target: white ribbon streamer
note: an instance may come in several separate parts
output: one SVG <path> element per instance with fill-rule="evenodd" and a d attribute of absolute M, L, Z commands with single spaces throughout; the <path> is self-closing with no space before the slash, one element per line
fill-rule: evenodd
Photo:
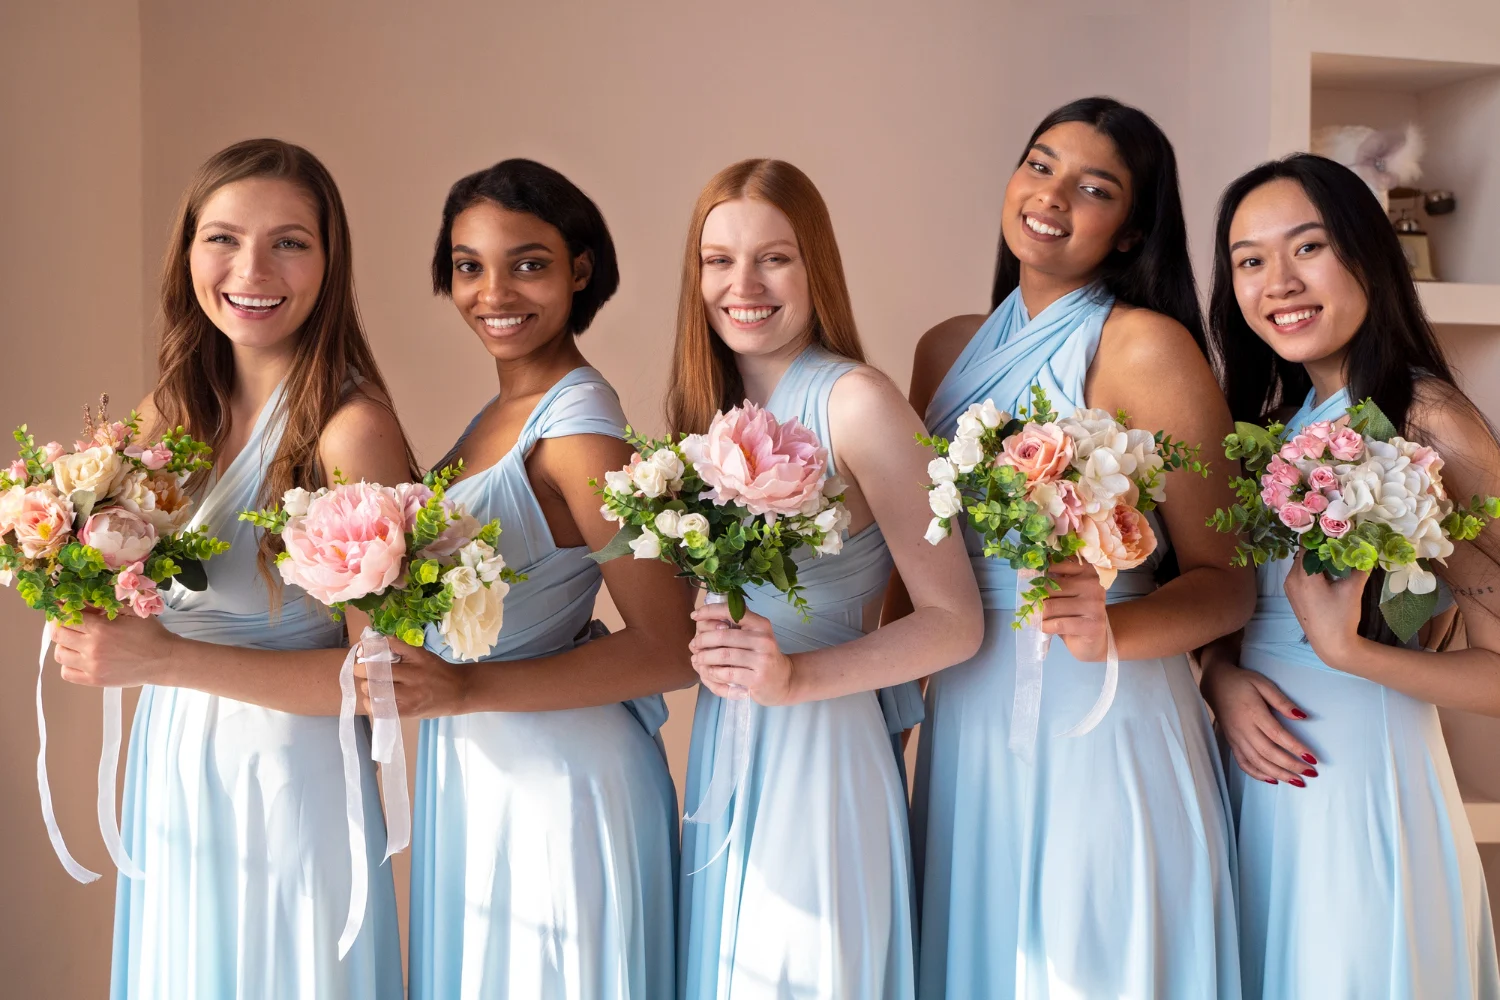
<path fill-rule="evenodd" d="M 49 839 L 57 856 L 67 872 L 78 882 L 88 884 L 100 878 L 100 874 L 85 868 L 75 860 L 67 849 L 55 816 L 46 765 L 46 753 L 47 737 L 43 704 L 42 685 L 47 655 L 53 636 L 53 626 L 50 621 L 45 624 L 42 636 L 36 692 L 36 708 L 40 748 L 37 760 L 37 778 L 42 812 Z"/>
<path fill-rule="evenodd" d="M 731 689 L 741 692 L 738 697 L 724 699 L 710 779 L 697 809 L 684 816 L 684 821 L 703 824 L 714 822 L 721 817 L 743 784 L 749 769 L 754 732 L 759 707 L 739 685 L 730 685 Z M 695 875 L 713 864 L 726 850 L 740 828 L 744 812 L 737 804 L 724 840 L 707 862 L 688 875 Z M 728 602 L 726 596 L 709 591 L 705 597 L 705 604 L 722 604 Z M 740 627 L 731 623 L 732 628 Z"/>
<path fill-rule="evenodd" d="M 97 810 L 101 833 L 108 853 L 121 874 L 133 879 L 145 879 L 145 874 L 127 854 L 122 841 L 115 805 L 117 768 L 122 734 L 122 690 L 117 687 L 106 687 L 103 692 L 103 739 L 98 774 Z"/>
<path fill-rule="evenodd" d="M 1053 636 L 1040 630 L 1039 612 L 1028 617 L 1017 633 L 1015 693 L 1008 746 L 1011 751 L 1029 763 L 1034 763 L 1043 683 L 1043 668 Z M 1087 714 L 1077 724 L 1056 735 L 1066 738 L 1076 738 L 1091 732 L 1102 720 L 1112 705 L 1118 687 L 1119 661 L 1113 633 L 1106 616 L 1106 671 L 1100 694 Z M 1039 574 L 1031 570 L 1018 570 L 1016 591 L 1018 601 Z"/>
<path fill-rule="evenodd" d="M 348 952 L 361 929 L 366 906 L 368 887 L 367 857 L 358 754 L 354 720 L 356 705 L 356 693 L 353 669 L 361 645 L 356 643 L 350 647 L 340 671 L 341 705 L 338 728 L 344 776 L 346 813 L 351 853 L 351 881 L 349 910 L 338 943 L 338 954 L 341 961 Z"/>

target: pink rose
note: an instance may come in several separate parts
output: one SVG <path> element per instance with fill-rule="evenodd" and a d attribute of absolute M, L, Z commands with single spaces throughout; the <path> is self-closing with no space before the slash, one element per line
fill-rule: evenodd
<path fill-rule="evenodd" d="M 1308 480 L 1311 487 L 1317 490 L 1337 489 L 1338 484 L 1338 477 L 1332 468 L 1328 466 L 1320 466 L 1313 469 L 1309 475 Z"/>
<path fill-rule="evenodd" d="M 1292 488 L 1283 483 L 1277 482 L 1267 476 L 1262 478 L 1263 488 L 1261 492 L 1261 498 L 1268 508 L 1274 511 L 1278 511 L 1290 501 Z"/>
<path fill-rule="evenodd" d="M 1334 431 L 1333 424 L 1325 420 L 1310 423 L 1302 429 L 1301 434 L 1324 442 L 1329 441 Z"/>
<path fill-rule="evenodd" d="M 1363 454 L 1365 450 L 1364 438 L 1357 432 L 1347 427 L 1336 429 L 1329 440 L 1329 448 L 1335 458 L 1341 461 L 1350 462 L 1358 460 Z"/>
<path fill-rule="evenodd" d="M 1304 497 L 1300 503 L 1313 513 L 1320 513 L 1326 510 L 1329 504 L 1328 498 L 1320 493 L 1312 492 L 1308 492 Z"/>
<path fill-rule="evenodd" d="M 1300 534 L 1310 529 L 1314 521 L 1314 515 L 1307 507 L 1300 503 L 1290 502 L 1279 508 L 1278 515 L 1283 524 Z"/>
<path fill-rule="evenodd" d="M 138 445 L 130 445 L 124 449 L 124 454 L 139 461 L 150 471 L 156 471 L 165 466 L 172 458 L 172 450 L 159 443 L 147 448 L 143 448 Z"/>
<path fill-rule="evenodd" d="M 426 558 L 446 559 L 471 542 L 483 526 L 472 516 L 465 511 L 459 511 L 455 505 L 445 501 L 443 505 L 450 518 L 448 525 L 437 539 L 423 549 L 419 555 Z"/>
<path fill-rule="evenodd" d="M 7 497 L 7 507 L 15 506 L 4 513 L 7 518 L 14 517 L 10 527 L 14 531 L 17 544 L 27 559 L 38 559 L 48 557 L 59 551 L 68 540 L 74 517 L 72 502 L 49 483 L 39 485 L 21 488 L 23 493 L 14 499 Z"/>
<path fill-rule="evenodd" d="M 144 573 L 144 562 L 135 562 L 121 568 L 115 580 L 115 593 L 116 599 L 127 603 L 138 617 L 144 618 L 161 614 L 164 609 L 164 602 L 158 591 L 158 585 Z"/>
<path fill-rule="evenodd" d="M 1319 524 L 1324 534 L 1331 538 L 1341 538 L 1351 529 L 1350 521 L 1333 518 L 1324 513 L 1319 520 Z"/>
<path fill-rule="evenodd" d="M 278 564 L 284 582 L 300 587 L 321 603 L 332 604 L 384 591 L 401 573 L 406 553 L 403 506 L 394 490 L 361 482 L 338 486 L 310 502 L 305 516 L 290 516 L 281 535 L 288 557 Z"/>
<path fill-rule="evenodd" d="M 130 564 L 142 561 L 149 555 L 157 540 L 156 530 L 152 523 L 140 515 L 119 507 L 112 507 L 90 516 L 79 534 L 79 541 L 99 552 L 110 569 L 117 570 Z"/>
<path fill-rule="evenodd" d="M 1273 457 L 1268 464 L 1266 472 L 1262 479 L 1262 485 L 1266 486 L 1266 476 L 1274 481 L 1290 487 L 1295 487 L 1301 483 L 1301 474 L 1295 466 L 1279 457 Z"/>
<path fill-rule="evenodd" d="M 45 459 L 48 465 L 54 462 L 61 456 L 66 453 L 66 449 L 59 442 L 53 441 L 47 443 L 43 448 Z"/>
<path fill-rule="evenodd" d="M 1279 456 L 1290 461 L 1301 459 L 1320 460 L 1329 444 L 1325 439 L 1304 432 L 1294 436 L 1282 450 Z"/>
<path fill-rule="evenodd" d="M 1079 493 L 1075 482 L 1063 478 L 1049 482 L 1035 482 L 1030 484 L 1027 491 L 1027 499 L 1038 505 L 1042 512 L 1048 515 L 1053 523 L 1053 533 L 1058 536 L 1070 534 L 1078 531 L 1082 523 L 1088 516 L 1086 503 Z"/>
<path fill-rule="evenodd" d="M 11 478 L 16 481 L 23 484 L 27 481 L 29 473 L 25 462 L 19 459 L 11 463 L 7 471 Z"/>
<path fill-rule="evenodd" d="M 1117 572 L 1139 566 L 1152 554 L 1157 544 L 1154 534 L 1146 517 L 1132 505 L 1120 501 L 1104 518 L 1087 517 L 1081 524 L 1078 533 L 1085 543 L 1080 555 L 1098 570 L 1101 581 L 1107 589 L 1112 583 Z"/>
<path fill-rule="evenodd" d="M 821 488 L 827 464 L 827 453 L 815 435 L 794 418 L 780 425 L 770 413 L 747 401 L 744 405 L 716 415 L 706 434 L 689 436 L 681 443 L 682 452 L 709 488 L 705 495 L 716 504 L 740 503 L 753 515 L 777 514 L 794 515 L 822 504 Z"/>
<path fill-rule="evenodd" d="M 1048 482 L 1059 478 L 1068 469 L 1074 454 L 1073 440 L 1055 423 L 1027 423 L 1022 429 L 1003 440 L 1001 454 L 997 459 L 997 464 L 1013 466 L 1022 472 L 1028 482 Z"/>

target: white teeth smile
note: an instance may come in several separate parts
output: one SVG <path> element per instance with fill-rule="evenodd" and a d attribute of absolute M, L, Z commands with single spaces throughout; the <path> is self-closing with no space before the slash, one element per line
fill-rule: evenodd
<path fill-rule="evenodd" d="M 1315 309 L 1305 309 L 1292 312 L 1275 314 L 1272 318 L 1274 323 L 1279 326 L 1288 326 L 1311 318 L 1319 311 Z"/>
<path fill-rule="evenodd" d="M 1024 222 L 1027 227 L 1037 233 L 1052 236 L 1064 236 L 1068 235 L 1066 231 L 1040 222 L 1028 215 L 1024 217 Z"/>
<path fill-rule="evenodd" d="M 737 322 L 744 323 L 752 323 L 759 322 L 768 318 L 775 312 L 775 307 L 761 307 L 750 309 L 735 308 L 731 307 L 726 310 L 731 318 Z"/>
<path fill-rule="evenodd" d="M 226 298 L 234 305 L 243 308 L 250 308 L 261 309 L 270 308 L 280 305 L 285 299 L 284 297 L 270 298 L 253 297 L 231 294 L 226 294 Z"/>
<path fill-rule="evenodd" d="M 507 330 L 518 326 L 525 322 L 528 317 L 524 316 L 517 316 L 513 317 L 485 317 L 482 321 L 488 328 L 499 330 Z"/>

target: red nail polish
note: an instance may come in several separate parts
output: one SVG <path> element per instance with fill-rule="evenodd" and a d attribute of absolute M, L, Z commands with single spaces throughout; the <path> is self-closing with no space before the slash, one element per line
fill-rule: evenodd
<path fill-rule="evenodd" d="M 1311 765 L 1316 765 L 1318 762 L 1314 756 L 1310 754 L 1303 754 L 1302 759 Z"/>
<path fill-rule="evenodd" d="M 1299 709 L 1293 709 L 1291 712 L 1292 717 L 1299 720 L 1304 720 L 1308 718 L 1305 712 Z"/>
<path fill-rule="evenodd" d="M 1300 788 L 1305 788 L 1306 786 L 1305 782 L 1299 778 L 1289 779 L 1289 783 Z"/>
<path fill-rule="evenodd" d="M 1301 773 L 1307 777 L 1314 778 L 1318 776 L 1318 771 L 1311 769 L 1306 769 Z"/>
<path fill-rule="evenodd" d="M 1266 783 L 1274 785 L 1278 784 L 1277 780 L 1271 779 L 1263 779 Z"/>

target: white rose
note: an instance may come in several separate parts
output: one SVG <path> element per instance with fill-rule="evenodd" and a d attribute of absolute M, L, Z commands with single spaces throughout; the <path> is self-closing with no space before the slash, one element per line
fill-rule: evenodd
<path fill-rule="evenodd" d="M 949 536 L 950 532 L 948 528 L 944 527 L 940 518 L 934 517 L 930 522 L 924 536 L 925 540 L 934 545 L 938 544 Z"/>
<path fill-rule="evenodd" d="M 927 468 L 928 475 L 933 483 L 951 483 L 955 481 L 958 473 L 951 459 L 938 457 L 930 461 Z"/>
<path fill-rule="evenodd" d="M 453 604 L 439 623 L 439 631 L 452 651 L 461 660 L 477 660 L 489 653 L 496 643 L 503 621 L 503 600 L 510 587 L 499 581 L 488 587 L 479 586 L 476 579 L 473 588 L 459 598 L 456 587 Z M 473 577 L 473 571 L 465 567 L 456 567 L 443 576 L 446 582 L 452 574 L 462 571 Z"/>
<path fill-rule="evenodd" d="M 997 408 L 991 399 L 987 399 L 980 405 L 976 414 L 982 425 L 988 429 L 995 429 L 1010 421 L 1010 414 Z"/>
<path fill-rule="evenodd" d="M 680 517 L 677 524 L 681 536 L 685 536 L 689 533 L 695 532 L 706 537 L 710 529 L 710 525 L 706 516 L 700 513 L 690 513 Z"/>
<path fill-rule="evenodd" d="M 844 543 L 843 534 L 851 520 L 851 514 L 841 505 L 836 505 L 821 512 L 814 520 L 814 524 L 824 532 L 823 540 L 815 547 L 815 551 L 821 555 L 836 555 L 841 551 Z"/>
<path fill-rule="evenodd" d="M 282 499 L 282 508 L 288 516 L 301 517 L 306 515 L 310 503 L 313 498 L 311 493 L 303 488 L 295 487 L 285 492 Z"/>
<path fill-rule="evenodd" d="M 633 494 L 635 489 L 630 473 L 622 469 L 616 469 L 605 472 L 605 485 L 607 490 L 622 496 L 628 496 Z"/>
<path fill-rule="evenodd" d="M 468 596 L 481 587 L 478 575 L 472 567 L 460 564 L 452 567 L 444 573 L 441 578 L 443 583 L 449 586 L 453 593 L 456 600 Z"/>
<path fill-rule="evenodd" d="M 933 512 L 940 518 L 954 517 L 963 511 L 963 499 L 954 483 L 941 483 L 929 492 L 929 504 Z"/>
<path fill-rule="evenodd" d="M 617 523 L 623 523 L 623 518 L 619 515 L 612 511 L 608 504 L 600 506 L 601 516 L 607 521 Z"/>
<path fill-rule="evenodd" d="M 847 483 L 841 476 L 835 475 L 831 475 L 826 478 L 821 490 L 822 497 L 830 499 L 846 492 L 847 487 Z"/>
<path fill-rule="evenodd" d="M 498 579 L 506 564 L 504 559 L 491 545 L 479 540 L 475 540 L 459 549 L 459 557 L 462 565 L 473 569 L 481 581 L 487 584 L 492 584 Z"/>
<path fill-rule="evenodd" d="M 661 469 L 668 480 L 675 482 L 680 481 L 685 471 L 684 462 L 669 448 L 661 448 L 652 453 L 649 461 Z"/>
<path fill-rule="evenodd" d="M 65 497 L 70 497 L 76 491 L 84 490 L 93 492 L 99 502 L 105 499 L 127 468 L 124 462 L 113 449 L 105 445 L 99 445 L 77 452 L 61 456 L 52 464 L 53 480 L 59 492 Z"/>
<path fill-rule="evenodd" d="M 984 457 L 982 446 L 977 438 L 969 437 L 960 437 L 953 441 L 949 448 L 948 457 L 954 465 L 960 474 L 966 474 L 983 461 Z"/>
<path fill-rule="evenodd" d="M 636 487 L 648 498 L 655 498 L 664 494 L 668 487 L 668 478 L 661 467 L 648 461 L 643 461 L 634 465 L 630 471 L 631 478 Z"/>
<path fill-rule="evenodd" d="M 667 537 L 681 537 L 682 532 L 679 524 L 681 516 L 680 512 L 671 509 L 659 512 L 654 519 L 654 525 L 658 532 Z"/>
<path fill-rule="evenodd" d="M 656 559 L 660 557 L 661 551 L 660 538 L 652 531 L 647 529 L 629 543 L 635 559 Z"/>
<path fill-rule="evenodd" d="M 958 418 L 956 434 L 960 438 L 972 438 L 977 439 L 983 436 L 985 428 L 976 411 L 979 404 L 975 404 L 970 411 L 963 414 Z"/>

